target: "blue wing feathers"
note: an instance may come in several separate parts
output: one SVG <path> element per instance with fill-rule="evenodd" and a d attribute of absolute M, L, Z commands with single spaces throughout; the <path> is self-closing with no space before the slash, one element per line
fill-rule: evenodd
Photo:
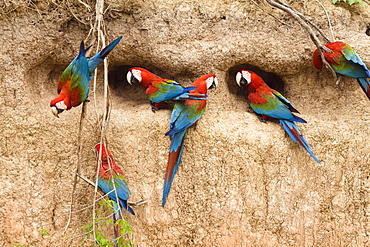
<path fill-rule="evenodd" d="M 119 180 L 120 179 L 115 179 L 116 184 L 117 183 L 116 187 L 116 191 L 119 201 L 121 207 L 124 208 L 132 214 L 134 215 L 134 213 L 132 209 L 128 206 L 127 201 L 129 199 L 129 195 L 131 194 L 125 181 Z M 99 177 L 98 181 L 98 185 L 99 187 L 104 193 L 108 194 L 109 198 L 114 201 L 117 202 L 116 194 L 114 193 L 113 188 L 114 190 L 113 185 L 111 180 L 107 180 L 100 177 Z"/>

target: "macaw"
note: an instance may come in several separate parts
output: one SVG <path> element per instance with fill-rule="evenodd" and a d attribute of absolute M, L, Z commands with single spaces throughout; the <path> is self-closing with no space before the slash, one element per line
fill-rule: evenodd
<path fill-rule="evenodd" d="M 361 87 L 367 96 L 370 101 L 370 84 L 369 80 L 370 76 L 370 71 L 360 58 L 352 47 L 347 44 L 343 42 L 338 41 L 332 43 L 326 44 L 325 47 L 329 48 L 333 53 L 323 50 L 323 54 L 326 60 L 330 65 L 334 71 L 340 74 L 355 78 L 356 78 Z M 313 54 L 313 62 L 314 66 L 318 69 L 322 69 L 323 63 L 319 54 L 318 49 L 316 49 Z"/>
<path fill-rule="evenodd" d="M 238 85 L 245 84 L 247 87 L 249 93 L 248 98 L 251 107 L 258 116 L 261 121 L 266 122 L 268 117 L 278 119 L 285 130 L 293 141 L 299 143 L 319 164 L 320 162 L 314 155 L 310 146 L 304 138 L 294 122 L 307 123 L 304 119 L 294 115 L 293 113 L 299 113 L 287 99 L 278 92 L 272 89 L 264 82 L 262 78 L 252 71 L 244 70 L 239 70 L 236 75 L 236 81 Z"/>
<path fill-rule="evenodd" d="M 58 81 L 58 85 L 57 89 L 58 95 L 55 99 L 51 100 L 50 105 L 53 114 L 57 117 L 65 110 L 68 110 L 79 105 L 87 99 L 89 91 L 89 84 L 92 78 L 92 74 L 97 67 L 120 41 L 122 37 L 122 35 L 115 40 L 99 52 L 89 59 L 87 59 L 85 54 L 91 46 L 90 46 L 85 49 L 83 40 L 82 43 L 81 41 L 79 55 L 74 58 L 74 59 L 63 72 Z"/>
<path fill-rule="evenodd" d="M 166 199 L 169 193 L 175 175 L 181 163 L 181 159 L 183 151 L 183 147 L 184 141 L 188 128 L 192 126 L 196 127 L 197 122 L 201 117 L 205 111 L 206 107 L 206 100 L 185 100 L 183 101 L 177 101 L 174 106 L 170 122 L 170 130 L 165 135 L 170 137 L 171 142 L 165 178 L 163 191 L 162 206 L 164 207 L 166 203 Z M 207 90 L 218 85 L 218 80 L 214 74 L 207 74 L 197 79 L 191 87 L 194 88 L 188 92 L 194 94 L 207 94 Z"/>
<path fill-rule="evenodd" d="M 190 87 L 185 88 L 181 86 L 178 82 L 171 80 L 162 78 L 156 75 L 145 69 L 137 67 L 133 67 L 135 68 L 130 68 L 127 74 L 127 80 L 130 85 L 134 82 L 139 82 L 146 91 L 146 93 L 151 103 L 153 112 L 154 111 L 158 110 L 160 106 L 165 105 L 166 101 L 177 100 L 204 100 L 207 96 L 203 94 L 191 93 L 189 92 L 196 88 Z"/>
<path fill-rule="evenodd" d="M 107 194 L 110 200 L 114 201 L 112 208 L 113 212 L 113 217 L 114 223 L 122 217 L 121 209 L 123 208 L 133 215 L 136 215 L 132 209 L 128 204 L 128 200 L 131 193 L 126 182 L 126 179 L 122 170 L 116 163 L 112 155 L 108 149 L 102 144 L 97 144 L 95 147 L 97 157 L 99 158 L 101 151 L 101 163 L 99 168 L 98 179 L 98 187 L 106 194 Z M 119 224 L 114 226 L 114 237 L 115 239 L 120 236 L 119 232 L 120 228 Z"/>

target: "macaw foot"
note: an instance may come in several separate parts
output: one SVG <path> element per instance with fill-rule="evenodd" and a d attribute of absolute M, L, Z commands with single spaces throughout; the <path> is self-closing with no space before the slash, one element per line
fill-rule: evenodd
<path fill-rule="evenodd" d="M 159 109 L 157 106 L 157 104 L 151 101 L 150 102 L 151 108 L 154 113 Z"/>
<path fill-rule="evenodd" d="M 342 76 L 341 75 L 337 75 L 336 85 L 339 85 L 340 81 Z M 342 90 L 341 87 L 340 89 Z"/>
<path fill-rule="evenodd" d="M 90 100 L 89 99 L 85 99 L 85 102 L 90 102 Z"/>
<path fill-rule="evenodd" d="M 259 115 L 257 114 L 258 119 L 262 122 L 265 123 L 266 123 L 266 119 L 267 120 L 265 116 L 261 115 Z"/>
<path fill-rule="evenodd" d="M 136 202 L 132 202 L 128 201 L 128 205 L 131 206 L 136 207 L 140 205 L 149 202 L 146 200 L 140 200 Z"/>

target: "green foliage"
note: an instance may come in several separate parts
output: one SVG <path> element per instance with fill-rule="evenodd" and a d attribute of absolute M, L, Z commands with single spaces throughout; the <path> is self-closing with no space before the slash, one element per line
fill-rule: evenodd
<path fill-rule="evenodd" d="M 48 230 L 46 229 L 39 229 L 39 233 L 44 236 L 49 236 Z"/>
<path fill-rule="evenodd" d="M 23 245 L 19 243 L 16 243 L 11 246 L 25 247 Z"/>
<path fill-rule="evenodd" d="M 120 247 L 128 247 L 133 246 L 133 241 L 127 238 L 128 234 L 132 234 L 133 232 L 128 222 L 123 219 L 118 219 L 113 225 L 113 219 L 108 219 L 103 215 L 108 215 L 112 213 L 112 206 L 115 202 L 111 200 L 100 200 L 99 205 L 106 210 L 100 210 L 96 212 L 97 217 L 95 220 L 96 224 L 94 229 L 92 220 L 87 224 L 79 228 L 84 230 L 87 234 L 87 238 L 90 239 L 94 238 L 95 233 L 96 243 L 99 247 L 115 247 L 115 242 L 113 241 L 117 241 Z M 119 224 L 119 230 L 120 236 L 116 239 L 112 240 L 110 236 L 113 236 L 113 229 Z M 98 228 L 108 225 L 111 230 L 106 237 L 103 231 Z"/>
<path fill-rule="evenodd" d="M 357 2 L 364 6 L 365 6 L 364 2 L 361 0 L 332 0 L 332 3 L 335 4 L 338 2 L 346 2 L 350 5 L 351 5 Z"/>

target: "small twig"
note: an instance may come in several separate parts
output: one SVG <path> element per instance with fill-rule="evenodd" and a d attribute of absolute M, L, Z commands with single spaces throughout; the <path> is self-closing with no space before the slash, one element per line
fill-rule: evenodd
<path fill-rule="evenodd" d="M 78 2 L 85 6 L 88 10 L 90 13 L 92 10 L 91 6 L 90 6 L 84 2 L 80 0 L 78 0 Z"/>
<path fill-rule="evenodd" d="M 288 25 L 282 21 L 281 20 L 270 13 L 263 8 L 253 0 L 249 0 L 253 3 L 263 11 L 263 12 L 272 17 L 276 20 L 280 22 L 281 24 L 289 26 L 290 25 Z"/>
<path fill-rule="evenodd" d="M 331 24 L 330 18 L 328 13 L 324 5 L 318 0 L 316 0 L 320 5 L 323 9 L 326 15 L 328 22 L 329 27 L 331 32 L 332 38 L 332 40 L 335 40 L 335 37 L 332 25 Z M 328 43 L 331 43 L 330 40 L 326 39 Z M 324 35 L 323 37 L 325 37 Z"/>
<path fill-rule="evenodd" d="M 83 21 L 83 20 L 76 16 L 74 12 L 72 10 L 70 6 L 69 0 L 65 1 L 67 2 L 67 6 L 70 12 L 76 20 L 80 22 L 85 25 L 89 24 Z"/>
<path fill-rule="evenodd" d="M 327 43 L 331 43 L 333 41 L 330 41 L 318 26 L 307 18 L 306 16 L 295 9 L 291 6 L 279 0 L 276 1 L 280 2 L 278 3 L 290 9 L 302 19 L 307 23 L 309 24 L 317 30 L 320 34 L 326 41 Z"/>
<path fill-rule="evenodd" d="M 79 177 L 91 185 L 95 187 L 96 185 L 96 184 L 87 178 L 85 177 L 81 174 L 77 174 L 78 176 Z"/>
<path fill-rule="evenodd" d="M 136 202 L 132 202 L 128 201 L 128 204 L 131 206 L 136 207 L 143 204 L 148 203 L 148 200 L 140 200 Z"/>

